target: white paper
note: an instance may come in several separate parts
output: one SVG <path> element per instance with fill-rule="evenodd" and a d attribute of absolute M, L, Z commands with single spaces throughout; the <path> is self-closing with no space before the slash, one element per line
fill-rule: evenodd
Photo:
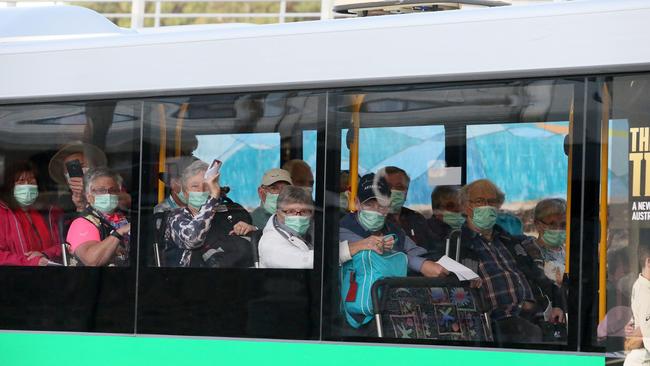
<path fill-rule="evenodd" d="M 463 265 L 452 259 L 446 255 L 445 255 L 436 262 L 450 272 L 454 273 L 461 281 L 466 281 L 474 279 L 480 277 L 476 273 L 469 268 Z"/>
<path fill-rule="evenodd" d="M 432 168 L 434 167 L 428 169 L 428 184 L 432 187 L 436 186 L 451 185 L 461 185 L 461 176 L 462 172 L 461 167 L 454 167 Z"/>

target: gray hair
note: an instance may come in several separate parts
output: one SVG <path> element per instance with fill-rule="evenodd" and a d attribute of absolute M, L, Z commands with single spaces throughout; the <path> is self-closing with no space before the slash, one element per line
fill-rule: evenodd
<path fill-rule="evenodd" d="M 473 187 L 478 186 L 486 186 L 492 189 L 496 192 L 496 197 L 499 207 L 505 202 L 505 194 L 491 181 L 487 179 L 480 179 L 464 186 L 460 189 L 459 196 L 459 200 L 461 207 L 466 205 L 469 201 L 469 192 Z"/>
<path fill-rule="evenodd" d="M 458 201 L 460 187 L 456 186 L 448 185 L 444 185 L 442 186 L 438 186 L 432 191 L 431 196 L 431 206 L 434 211 L 441 208 L 441 204 L 443 200 L 451 200 L 453 199 Z"/>
<path fill-rule="evenodd" d="M 554 214 L 566 215 L 566 211 L 567 207 L 565 199 L 555 198 L 551 198 L 549 199 L 544 199 L 537 203 L 534 210 L 534 217 L 535 221 L 542 221 L 542 219 Z"/>
<path fill-rule="evenodd" d="M 296 203 L 308 205 L 313 207 L 313 203 L 312 198 L 309 192 L 302 187 L 292 186 L 285 186 L 280 192 L 278 197 L 277 204 L 277 208 L 285 207 L 286 205 Z"/>
<path fill-rule="evenodd" d="M 88 170 L 84 177 L 84 191 L 87 195 L 91 193 L 92 187 L 93 182 L 99 178 L 105 177 L 113 179 L 120 189 L 123 182 L 122 177 L 117 173 L 105 167 L 95 167 Z"/>
<path fill-rule="evenodd" d="M 200 173 L 208 170 L 209 166 L 208 164 L 200 160 L 198 160 L 193 162 L 183 170 L 181 177 L 181 183 L 182 187 L 187 187 L 187 181 L 192 177 Z"/>

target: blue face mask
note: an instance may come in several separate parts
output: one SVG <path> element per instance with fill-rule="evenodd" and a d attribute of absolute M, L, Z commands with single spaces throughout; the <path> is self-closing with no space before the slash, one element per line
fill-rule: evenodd
<path fill-rule="evenodd" d="M 181 190 L 179 194 L 177 196 L 180 201 L 184 204 L 187 205 L 188 203 L 188 201 L 185 195 L 185 193 Z"/>
<path fill-rule="evenodd" d="M 455 230 L 461 228 L 465 221 L 465 218 L 461 213 L 448 211 L 444 211 L 442 221 L 449 225 L 451 228 Z"/>
<path fill-rule="evenodd" d="M 93 207 L 102 213 L 107 214 L 113 212 L 119 203 L 119 199 L 118 195 L 110 194 L 103 194 L 99 195 L 95 195 L 95 200 L 92 204 L 92 208 Z"/>
<path fill-rule="evenodd" d="M 406 193 L 405 191 L 397 190 L 391 190 L 390 203 L 390 212 L 393 213 L 399 213 L 402 208 L 405 202 L 406 198 Z"/>
<path fill-rule="evenodd" d="M 490 230 L 495 225 L 497 218 L 497 209 L 492 206 L 481 206 L 473 209 L 473 213 L 472 220 L 475 226 L 482 230 Z"/>
<path fill-rule="evenodd" d="M 205 191 L 207 192 L 189 192 L 188 205 L 198 210 L 199 209 L 206 203 L 209 197 L 209 192 Z"/>
<path fill-rule="evenodd" d="M 385 222 L 385 216 L 378 212 L 369 210 L 360 210 L 358 214 L 358 218 L 361 225 L 367 230 L 372 232 L 377 231 L 383 227 Z"/>
<path fill-rule="evenodd" d="M 289 228 L 295 232 L 300 235 L 304 235 L 309 227 L 311 218 L 307 216 L 286 216 L 284 220 L 284 224 Z"/>
<path fill-rule="evenodd" d="M 267 193 L 266 194 L 265 200 L 263 204 L 263 208 L 270 214 L 274 214 L 276 212 L 277 206 L 277 202 L 279 194 Z"/>
<path fill-rule="evenodd" d="M 552 247 L 560 247 L 565 243 L 566 239 L 566 230 L 545 230 L 542 236 L 542 240 L 547 244 Z"/>
<path fill-rule="evenodd" d="M 16 201 L 23 207 L 32 205 L 37 198 L 39 193 L 37 185 L 26 184 L 24 185 L 15 185 L 13 194 Z"/>

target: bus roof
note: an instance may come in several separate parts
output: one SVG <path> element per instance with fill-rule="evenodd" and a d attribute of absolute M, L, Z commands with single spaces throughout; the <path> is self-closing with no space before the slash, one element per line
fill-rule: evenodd
<path fill-rule="evenodd" d="M 455 81 L 516 77 L 649 70 L 650 50 L 644 46 L 650 42 L 650 3 L 644 0 L 598 1 L 594 0 L 537 5 L 456 11 L 252 26 L 244 25 L 177 27 L 161 30 L 131 31 L 108 25 L 105 19 L 96 22 L 103 25 L 90 27 L 57 39 L 43 39 L 44 32 L 21 31 L 20 36 L 0 37 L 0 80 L 0 102 L 38 98 L 60 98 L 134 94 L 157 95 L 203 91 L 221 91 L 378 84 L 398 82 Z M 90 11 L 65 6 L 85 15 Z M 40 11 L 56 11 L 51 6 Z"/>

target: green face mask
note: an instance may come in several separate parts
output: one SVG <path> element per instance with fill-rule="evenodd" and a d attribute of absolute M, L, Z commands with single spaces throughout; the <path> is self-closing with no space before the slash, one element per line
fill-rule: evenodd
<path fill-rule="evenodd" d="M 406 193 L 405 191 L 397 190 L 391 190 L 390 203 L 390 212 L 393 213 L 399 213 L 404 204 L 406 197 Z"/>
<path fill-rule="evenodd" d="M 495 224 L 497 219 L 497 208 L 490 206 L 481 206 L 473 209 L 473 213 L 472 220 L 475 226 L 482 230 L 488 230 L 492 228 Z"/>
<path fill-rule="evenodd" d="M 185 193 L 181 190 L 179 194 L 177 196 L 180 201 L 184 204 L 187 205 L 188 203 L 188 201 L 186 197 L 185 198 Z"/>
<path fill-rule="evenodd" d="M 110 194 L 103 194 L 101 195 L 95 195 L 95 200 L 92 206 L 99 211 L 106 214 L 113 212 L 117 206 L 119 201 L 118 195 Z"/>
<path fill-rule="evenodd" d="M 266 193 L 266 197 L 264 203 L 263 202 L 263 207 L 269 214 L 273 214 L 276 212 L 277 206 L 277 202 L 279 194 Z"/>
<path fill-rule="evenodd" d="M 360 223 L 366 230 L 371 231 L 376 231 L 380 229 L 384 226 L 385 220 L 385 216 L 378 212 L 369 210 L 360 210 L 358 214 L 358 218 Z"/>
<path fill-rule="evenodd" d="M 310 217 L 306 216 L 286 216 L 284 222 L 285 225 L 300 235 L 304 235 L 306 232 L 310 225 Z"/>
<path fill-rule="evenodd" d="M 189 192 L 188 205 L 194 207 L 192 208 L 198 209 L 205 204 L 209 197 L 209 192 L 205 191 L 207 192 Z"/>
<path fill-rule="evenodd" d="M 461 228 L 461 227 L 464 223 L 466 219 L 465 218 L 461 213 L 448 211 L 443 211 L 443 216 L 442 220 L 447 224 L 453 229 L 455 230 Z"/>
<path fill-rule="evenodd" d="M 33 204 L 37 198 L 39 193 L 37 185 L 26 184 L 24 185 L 16 185 L 13 192 L 15 200 L 22 206 L 29 206 Z"/>
<path fill-rule="evenodd" d="M 565 243 L 566 239 L 566 230 L 545 230 L 542 236 L 542 240 L 547 244 L 552 247 L 558 247 Z"/>

